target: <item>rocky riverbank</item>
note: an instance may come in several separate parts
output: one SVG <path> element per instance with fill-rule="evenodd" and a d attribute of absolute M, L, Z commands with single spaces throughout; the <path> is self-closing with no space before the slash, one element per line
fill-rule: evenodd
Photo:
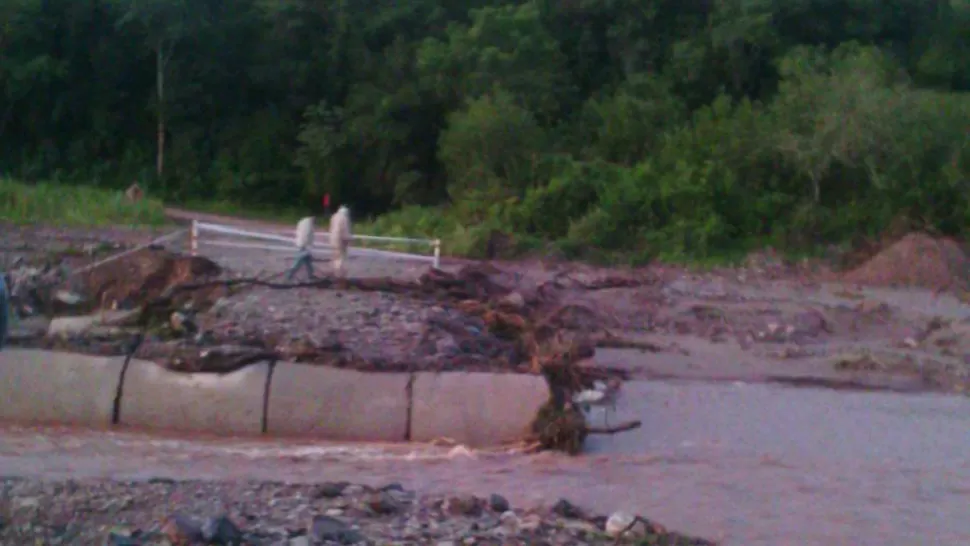
<path fill-rule="evenodd" d="M 307 546 L 321 544 L 535 545 L 540 544 L 568 545 L 630 543 L 677 546 L 704 546 L 713 542 L 678 535 L 649 520 L 620 512 L 608 516 L 591 514 L 562 498 L 546 507 L 516 508 L 498 493 L 482 498 L 467 495 L 438 497 L 421 496 L 395 483 L 379 488 L 332 482 L 311 485 L 256 482 L 215 482 L 156 480 L 141 482 L 89 481 L 43 481 L 7 479 L 0 481 L 0 544 L 93 545 L 181 545 L 214 544 Z"/>

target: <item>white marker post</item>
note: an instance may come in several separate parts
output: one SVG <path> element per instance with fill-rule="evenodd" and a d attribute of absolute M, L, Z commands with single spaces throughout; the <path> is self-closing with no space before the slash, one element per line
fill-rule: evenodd
<path fill-rule="evenodd" d="M 190 233 L 190 255 L 194 257 L 198 256 L 198 247 L 199 229 L 197 220 L 192 220 L 191 228 Z"/>

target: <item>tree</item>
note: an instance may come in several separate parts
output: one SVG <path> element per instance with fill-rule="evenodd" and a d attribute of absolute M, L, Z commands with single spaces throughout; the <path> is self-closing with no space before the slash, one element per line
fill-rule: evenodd
<path fill-rule="evenodd" d="M 537 5 L 531 2 L 483 8 L 471 11 L 472 25 L 453 24 L 448 27 L 446 40 L 428 38 L 418 52 L 418 68 L 430 86 L 449 103 L 458 106 L 465 100 L 478 98 L 500 87 L 546 122 L 559 114 L 559 110 L 573 91 L 565 66 L 566 60 L 554 38 L 543 25 Z"/>
<path fill-rule="evenodd" d="M 189 0 L 116 0 L 120 2 L 121 14 L 118 23 L 119 27 L 138 24 L 155 56 L 155 89 L 157 128 L 156 175 L 161 178 L 164 170 L 166 134 L 167 86 L 167 76 L 170 70 L 170 63 L 179 43 L 188 36 L 198 32 L 206 25 L 205 10 L 200 8 L 200 4 Z"/>
<path fill-rule="evenodd" d="M 447 127 L 440 137 L 439 157 L 449 176 L 449 193 L 453 199 L 460 200 L 473 196 L 476 201 L 487 199 L 498 200 L 522 196 L 527 189 L 542 182 L 539 176 L 541 155 L 545 147 L 545 136 L 534 115 L 529 111 L 518 105 L 511 94 L 498 87 L 493 93 L 469 101 L 466 108 L 449 116 Z"/>
<path fill-rule="evenodd" d="M 799 49 L 781 62 L 781 71 L 784 78 L 774 108 L 779 124 L 777 141 L 778 150 L 810 180 L 813 201 L 817 204 L 822 201 L 822 185 L 832 169 L 839 165 L 851 168 L 865 168 L 878 162 L 886 151 L 885 142 L 892 131 L 892 116 L 886 113 L 898 103 L 898 93 L 893 87 L 894 66 L 890 59 L 877 50 L 848 46 L 828 55 L 815 49 Z"/>

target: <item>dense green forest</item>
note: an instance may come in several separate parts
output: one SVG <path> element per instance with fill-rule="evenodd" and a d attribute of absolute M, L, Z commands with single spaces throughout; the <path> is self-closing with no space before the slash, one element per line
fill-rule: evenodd
<path fill-rule="evenodd" d="M 170 201 L 213 201 L 314 210 L 325 191 L 361 215 L 388 214 L 382 221 L 388 231 L 431 232 L 450 239 L 454 250 L 473 252 L 495 227 L 515 235 L 516 244 L 553 243 L 565 252 L 620 251 L 629 255 L 702 258 L 764 242 L 795 249 L 880 232 L 899 222 L 961 235 L 970 218 L 970 0 L 396 0 L 3 0 L 0 4 L 0 176 L 122 188 L 134 181 Z"/>

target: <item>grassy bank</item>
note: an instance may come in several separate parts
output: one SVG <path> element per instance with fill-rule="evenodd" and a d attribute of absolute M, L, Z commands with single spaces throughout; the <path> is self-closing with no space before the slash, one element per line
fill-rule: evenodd
<path fill-rule="evenodd" d="M 163 205 L 159 200 L 145 199 L 137 203 L 129 203 L 122 192 L 84 186 L 47 183 L 26 183 L 0 178 L 0 220 L 17 224 L 43 224 L 78 227 L 92 227 L 112 225 L 127 225 L 154 226 L 166 223 Z"/>

